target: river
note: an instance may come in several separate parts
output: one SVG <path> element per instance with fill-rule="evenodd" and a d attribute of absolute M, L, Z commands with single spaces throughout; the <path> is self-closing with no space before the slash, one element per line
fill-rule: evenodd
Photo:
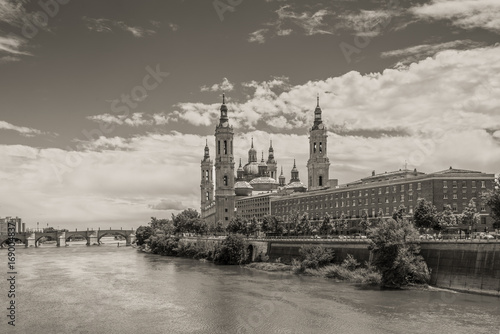
<path fill-rule="evenodd" d="M 52 245 L 16 250 L 16 327 L 7 325 L 8 289 L 7 280 L 2 278 L 0 286 L 3 313 L 0 333 L 269 333 L 500 333 L 500 298 L 435 290 L 382 291 L 375 288 L 364 288 L 350 283 L 337 283 L 330 280 L 279 273 L 267 273 L 235 266 L 219 266 L 194 260 L 158 256 L 142 253 L 131 247 L 117 247 L 116 241 L 105 241 L 105 245 L 88 247 L 80 243 L 70 243 L 69 247 L 56 247 Z M 7 279 L 7 251 L 3 248 L 0 252 L 3 275 Z"/>

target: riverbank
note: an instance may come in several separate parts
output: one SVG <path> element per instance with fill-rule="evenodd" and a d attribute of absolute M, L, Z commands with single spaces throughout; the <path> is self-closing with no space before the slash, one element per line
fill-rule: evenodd
<path fill-rule="evenodd" d="M 244 267 L 269 272 L 288 272 L 293 274 L 318 277 L 322 277 L 328 279 L 333 279 L 337 281 L 370 285 L 381 285 L 381 274 L 371 268 L 348 268 L 344 266 L 332 264 L 315 269 L 301 267 L 299 263 L 291 265 L 280 263 L 258 262 L 248 264 Z"/>

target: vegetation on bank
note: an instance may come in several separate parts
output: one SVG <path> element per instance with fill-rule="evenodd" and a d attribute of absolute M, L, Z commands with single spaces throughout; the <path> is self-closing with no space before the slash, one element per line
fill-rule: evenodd
<path fill-rule="evenodd" d="M 380 219 L 375 225 L 367 224 L 367 232 L 371 241 L 369 247 L 373 254 L 373 262 L 362 265 L 350 255 L 339 265 L 334 264 L 335 255 L 332 250 L 324 247 L 309 245 L 302 246 L 300 250 L 300 258 L 294 260 L 291 266 L 267 262 L 270 258 L 265 254 L 258 254 L 255 261 L 261 263 L 249 265 L 253 268 L 275 271 L 281 271 L 290 270 L 292 273 L 319 276 L 360 283 L 375 284 L 380 284 L 385 287 L 397 288 L 408 285 L 419 284 L 426 284 L 431 276 L 424 259 L 419 255 L 420 250 L 418 245 L 413 241 L 417 239 L 418 233 L 414 226 L 405 216 L 405 209 L 402 205 L 389 219 Z M 185 210 L 177 216 L 173 215 L 171 220 L 152 218 L 149 226 L 141 226 L 136 233 L 138 246 L 145 250 L 154 254 L 201 259 L 214 262 L 216 264 L 240 265 L 249 263 L 252 255 L 247 252 L 248 245 L 243 235 L 231 234 L 221 241 L 216 241 L 212 244 L 190 242 L 179 237 L 180 232 L 195 230 L 202 231 L 207 229 L 195 210 Z"/>

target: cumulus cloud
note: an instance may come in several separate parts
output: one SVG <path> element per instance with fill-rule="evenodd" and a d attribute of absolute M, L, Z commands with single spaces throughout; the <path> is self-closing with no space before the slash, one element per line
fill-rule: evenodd
<path fill-rule="evenodd" d="M 226 78 L 224 76 L 222 83 L 218 84 L 214 84 L 211 86 L 207 86 L 205 85 L 200 88 L 201 92 L 207 91 L 218 92 L 216 91 L 227 92 L 231 91 L 234 89 L 234 85 Z"/>
<path fill-rule="evenodd" d="M 131 26 L 121 21 L 112 20 L 103 18 L 95 18 L 83 17 L 83 20 L 90 31 L 99 32 L 112 32 L 117 29 L 131 33 L 135 37 L 143 37 L 155 34 L 157 32 L 154 30 L 136 26 Z M 155 25 L 154 23 L 151 24 Z"/>
<path fill-rule="evenodd" d="M 398 63 L 400 64 L 407 65 L 425 58 L 433 56 L 437 53 L 445 50 L 456 49 L 470 49 L 479 47 L 484 46 L 484 43 L 472 41 L 473 40 L 456 40 L 454 41 L 431 44 L 426 44 L 418 45 L 402 49 L 387 51 L 381 53 L 381 58 L 399 58 Z"/>
<path fill-rule="evenodd" d="M 492 31 L 498 33 L 500 32 L 500 2 L 496 0 L 433 0 L 429 3 L 411 8 L 410 11 L 416 16 L 423 19 L 434 20 L 450 20 L 453 25 L 465 29 L 469 29 L 480 28 Z"/>

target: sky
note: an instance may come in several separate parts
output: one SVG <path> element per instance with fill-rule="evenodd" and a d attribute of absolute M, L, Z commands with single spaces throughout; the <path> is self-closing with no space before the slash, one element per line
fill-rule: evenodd
<path fill-rule="evenodd" d="M 499 174 L 500 170 L 500 0 L 345 0 L 329 1 L 265 0 L 165 1 L 87 0 L 0 0 L 0 217 L 20 216 L 28 227 L 91 228 L 135 228 L 148 223 L 151 217 L 168 218 L 186 208 L 200 209 L 200 164 L 207 139 L 213 156 L 215 143 L 214 134 L 224 91 L 235 136 L 235 158 L 246 163 L 252 136 L 256 150 L 266 155 L 271 139 L 278 164 L 289 181 L 294 158 L 303 181 L 307 181 L 308 137 L 318 93 L 329 138 L 330 177 L 345 183 L 376 173 L 408 168 L 430 173 L 453 167 Z"/>

